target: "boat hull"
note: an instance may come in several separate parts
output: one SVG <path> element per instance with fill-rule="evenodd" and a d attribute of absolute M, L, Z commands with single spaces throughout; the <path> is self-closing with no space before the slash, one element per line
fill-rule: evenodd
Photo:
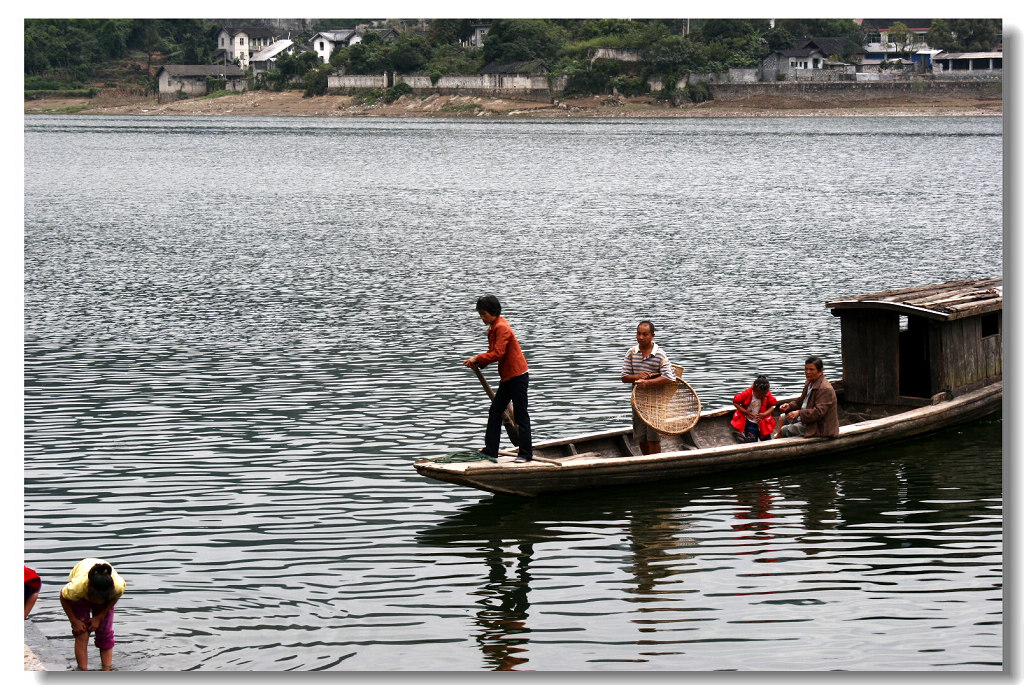
<path fill-rule="evenodd" d="M 684 478 L 840 454 L 926 434 L 978 419 L 1000 410 L 1002 399 L 1002 381 L 952 399 L 889 416 L 843 425 L 838 438 L 782 438 L 763 442 L 685 449 L 651 455 L 611 456 L 596 453 L 572 455 L 566 458 L 516 464 L 487 462 L 439 463 L 424 458 L 413 463 L 419 474 L 433 479 L 492 492 L 525 497 Z M 623 439 L 630 431 L 618 431 L 535 445 L 535 454 L 543 453 L 546 446 L 580 445 L 583 451 L 588 444 L 604 443 L 613 438 Z"/>

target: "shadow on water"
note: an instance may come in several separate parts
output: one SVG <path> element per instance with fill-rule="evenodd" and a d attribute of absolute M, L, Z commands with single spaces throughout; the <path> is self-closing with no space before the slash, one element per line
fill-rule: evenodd
<path fill-rule="evenodd" d="M 925 437 L 819 461 L 761 468 L 679 481 L 527 499 L 495 495 L 465 506 L 434 526 L 417 532 L 417 545 L 456 548 L 465 556 L 479 558 L 486 568 L 478 591 L 475 638 L 489 669 L 510 671 L 529 662 L 531 587 L 535 580 L 535 547 L 544 543 L 585 541 L 596 524 L 621 524 L 628 550 L 631 602 L 642 603 L 659 595 L 659 584 L 681 571 L 680 563 L 700 553 L 699 529 L 707 527 L 706 509 L 709 495 L 728 496 L 728 504 L 717 505 L 730 510 L 727 534 L 738 547 L 737 555 L 760 553 L 751 543 L 771 541 L 774 536 L 789 536 L 787 547 L 815 539 L 823 530 L 857 530 L 860 546 L 878 551 L 933 546 L 928 530 L 893 536 L 892 526 L 912 524 L 922 506 L 921 497 L 932 497 L 937 489 L 956 490 L 955 501 L 981 501 L 1000 498 L 1002 482 L 993 482 L 992 474 L 998 474 L 1002 448 L 1002 417 L 997 413 L 980 421 Z M 942 505 L 930 500 L 925 527 L 960 522 L 964 515 L 955 502 L 948 503 L 945 518 Z M 798 533 L 781 533 L 780 508 L 792 509 L 794 500 L 800 503 Z M 760 556 L 756 561 L 771 564 L 793 550 Z M 888 561 L 876 568 L 867 560 L 866 573 L 887 572 Z M 814 554 L 813 544 L 805 546 L 805 553 Z"/>

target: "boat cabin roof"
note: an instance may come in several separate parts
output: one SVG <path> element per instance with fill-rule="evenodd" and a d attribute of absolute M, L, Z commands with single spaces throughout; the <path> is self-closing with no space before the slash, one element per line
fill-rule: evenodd
<path fill-rule="evenodd" d="M 841 298 L 827 302 L 825 306 L 838 316 L 843 310 L 858 309 L 877 309 L 894 311 L 904 314 L 911 314 L 942 321 L 947 321 L 984 314 L 1002 309 L 1002 278 L 955 281 L 932 285 L 885 291 L 863 295 Z"/>

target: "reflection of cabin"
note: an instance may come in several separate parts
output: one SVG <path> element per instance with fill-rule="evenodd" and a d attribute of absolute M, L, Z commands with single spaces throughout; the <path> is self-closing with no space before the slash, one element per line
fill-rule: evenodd
<path fill-rule="evenodd" d="M 927 404 L 934 395 L 950 390 L 954 396 L 1002 378 L 1002 278 L 978 280 L 965 280 L 838 299 L 825 303 L 841 321 L 843 372 L 846 402 L 907 405 Z"/>

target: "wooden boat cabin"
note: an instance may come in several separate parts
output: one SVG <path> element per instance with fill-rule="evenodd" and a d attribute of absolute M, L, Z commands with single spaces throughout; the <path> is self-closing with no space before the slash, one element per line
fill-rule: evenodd
<path fill-rule="evenodd" d="M 833 300 L 825 304 L 841 321 L 841 344 L 845 402 L 877 405 L 920 406 L 961 394 L 1002 380 L 1002 278 L 991 279 L 954 281 L 935 285 L 894 290 Z"/>

